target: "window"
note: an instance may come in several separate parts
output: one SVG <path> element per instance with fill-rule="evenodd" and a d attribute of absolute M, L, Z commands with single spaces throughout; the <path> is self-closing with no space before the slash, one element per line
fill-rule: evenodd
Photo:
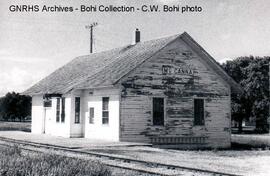
<path fill-rule="evenodd" d="M 152 108 L 153 112 L 152 110 L 153 114 L 152 112 L 153 118 L 152 116 L 153 120 L 153 125 L 162 125 L 160 126 L 164 125 L 164 98 L 153 98 L 153 108 L 152 106 L 153 110 Z"/>
<path fill-rule="evenodd" d="M 94 124 L 94 109 L 95 108 L 91 107 L 89 109 L 89 122 L 90 124 Z"/>
<path fill-rule="evenodd" d="M 109 124 L 109 97 L 103 97 L 102 100 L 102 124 Z"/>
<path fill-rule="evenodd" d="M 65 122 L 65 99 L 63 96 L 62 100 L 61 104 L 62 102 L 61 115 L 61 122 Z"/>
<path fill-rule="evenodd" d="M 59 122 L 60 120 L 60 98 L 55 99 L 57 100 L 56 105 L 56 122 Z"/>
<path fill-rule="evenodd" d="M 194 125 L 204 125 L 204 99 L 194 99 Z"/>
<path fill-rule="evenodd" d="M 75 123 L 80 123 L 80 97 L 75 97 Z"/>

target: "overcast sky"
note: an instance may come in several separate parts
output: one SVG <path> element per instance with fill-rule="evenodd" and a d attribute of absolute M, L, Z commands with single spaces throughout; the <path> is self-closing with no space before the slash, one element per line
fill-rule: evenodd
<path fill-rule="evenodd" d="M 178 0 L 164 0 L 140 1 L 136 0 L 124 1 L 104 1 L 98 0 L 94 1 L 82 0 L 55 1 L 49 0 L 38 1 L 24 0 L 0 0 L 0 97 L 9 91 L 20 92 L 29 87 L 53 71 L 77 56 L 84 55 L 89 53 L 89 32 L 84 26 L 98 21 L 99 25 L 94 30 L 94 46 L 95 52 L 97 52 L 132 43 L 132 35 L 137 27 L 141 30 L 142 41 L 158 38 L 180 33 L 186 31 L 218 61 L 220 62 L 240 56 L 248 55 L 263 56 L 270 55 L 270 0 L 206 0 L 192 0 L 188 1 Z M 80 7 L 80 5 L 90 5 L 90 3 L 100 5 L 126 5 L 140 7 L 141 5 L 158 4 L 161 6 L 165 4 L 174 5 L 178 5 L 201 6 L 204 10 L 200 13 L 145 13 L 141 12 L 131 13 L 87 13 L 75 12 L 71 13 L 57 12 L 44 13 L 38 12 L 9 12 L 10 5 L 44 5 L 53 6 L 55 5 Z"/>

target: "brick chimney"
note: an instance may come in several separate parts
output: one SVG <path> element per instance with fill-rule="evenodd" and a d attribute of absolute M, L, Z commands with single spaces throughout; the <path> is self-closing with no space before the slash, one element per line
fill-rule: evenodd
<path fill-rule="evenodd" d="M 135 44 L 139 42 L 140 42 L 140 32 L 138 28 L 136 28 L 135 35 Z"/>

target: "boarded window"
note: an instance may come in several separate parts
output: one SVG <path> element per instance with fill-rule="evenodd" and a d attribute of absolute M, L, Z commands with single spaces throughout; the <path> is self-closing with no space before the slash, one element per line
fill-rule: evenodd
<path fill-rule="evenodd" d="M 194 99 L 194 125 L 204 125 L 204 99 Z"/>
<path fill-rule="evenodd" d="M 89 109 L 89 122 L 90 124 L 94 124 L 94 109 L 95 108 L 91 107 Z"/>
<path fill-rule="evenodd" d="M 55 99 L 57 100 L 56 105 L 56 122 L 59 122 L 60 120 L 60 98 Z"/>
<path fill-rule="evenodd" d="M 75 97 L 75 123 L 80 123 L 80 97 Z"/>
<path fill-rule="evenodd" d="M 102 124 L 109 124 L 109 97 L 103 97 L 102 100 Z"/>
<path fill-rule="evenodd" d="M 153 114 L 152 114 L 153 116 L 153 125 L 164 125 L 164 98 L 153 98 L 153 110 L 152 108 Z"/>
<path fill-rule="evenodd" d="M 61 104 L 62 102 L 61 115 L 61 122 L 65 122 L 65 99 L 63 96 L 62 100 Z"/>

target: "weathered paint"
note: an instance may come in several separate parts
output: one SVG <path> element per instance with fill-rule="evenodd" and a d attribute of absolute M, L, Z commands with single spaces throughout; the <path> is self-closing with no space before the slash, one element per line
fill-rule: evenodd
<path fill-rule="evenodd" d="M 230 86 L 219 76 L 182 40 L 179 39 L 162 50 L 154 56 L 135 69 L 122 80 L 121 85 L 121 109 L 120 140 L 125 141 L 150 142 L 151 137 L 206 137 L 204 147 L 230 147 Z M 152 126 L 152 97 L 165 97 L 165 126 Z M 205 126 L 193 126 L 193 100 L 197 97 L 205 99 Z M 173 68 L 168 71 L 168 67 Z"/>
<path fill-rule="evenodd" d="M 163 143 L 168 146 L 178 142 L 177 147 L 195 146 L 196 147 L 230 147 L 230 86 L 201 58 L 183 41 L 180 38 L 167 46 L 127 75 L 117 84 L 115 88 L 103 88 L 87 90 L 74 90 L 67 94 L 62 96 L 66 97 L 66 115 L 65 122 L 56 122 L 56 98 L 52 97 L 52 107 L 48 108 L 43 107 L 43 96 L 33 96 L 32 115 L 33 113 L 32 128 L 33 133 L 45 133 L 59 136 L 70 137 L 81 137 L 119 141 L 146 142 Z M 152 119 L 152 97 L 164 97 L 165 103 L 165 126 L 153 126 Z M 203 98 L 205 101 L 205 125 L 201 126 L 194 126 L 194 98 Z M 109 125 L 103 125 L 102 123 L 102 97 L 109 97 Z M 75 124 L 75 97 L 80 97 L 81 102 L 80 115 L 80 123 Z M 89 108 L 94 107 L 94 124 L 89 124 Z"/>

